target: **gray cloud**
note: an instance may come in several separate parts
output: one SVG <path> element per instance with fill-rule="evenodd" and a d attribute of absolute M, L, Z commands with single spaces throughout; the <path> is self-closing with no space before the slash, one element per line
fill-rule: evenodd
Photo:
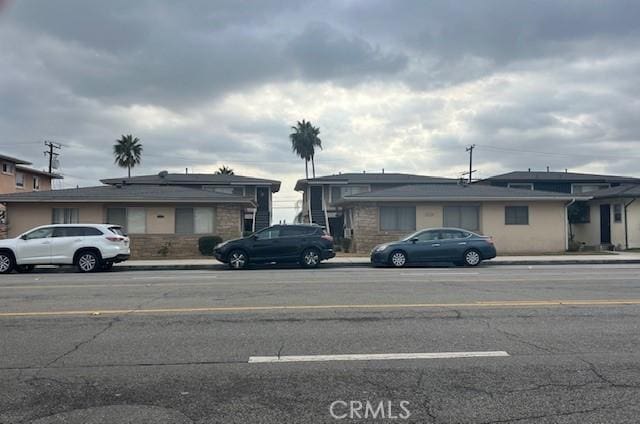
<path fill-rule="evenodd" d="M 324 149 L 318 156 L 318 173 L 382 169 L 454 176 L 466 168 L 465 144 L 477 143 L 476 162 L 480 175 L 525 168 L 565 168 L 637 175 L 640 122 L 640 3 L 633 1 L 525 1 L 494 0 L 475 2 L 407 0 L 401 3 L 375 0 L 339 1 L 226 1 L 114 0 L 110 2 L 13 0 L 0 14 L 0 150 L 44 165 L 41 141 L 50 138 L 64 143 L 62 162 L 66 185 L 87 184 L 124 172 L 112 166 L 111 143 L 122 133 L 133 133 L 142 138 L 146 152 L 139 173 L 189 169 L 210 170 L 224 162 L 245 173 L 284 179 L 282 198 L 293 199 L 292 182 L 303 174 L 303 164 L 291 153 L 287 135 L 295 121 L 306 117 L 321 127 Z"/>

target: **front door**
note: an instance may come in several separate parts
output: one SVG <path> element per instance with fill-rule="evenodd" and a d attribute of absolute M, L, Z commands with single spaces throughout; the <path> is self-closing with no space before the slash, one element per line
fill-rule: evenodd
<path fill-rule="evenodd" d="M 319 211 L 323 209 L 322 195 L 323 187 L 321 186 L 311 186 L 311 208 L 312 212 Z"/>
<path fill-rule="evenodd" d="M 51 243 L 53 231 L 53 227 L 46 227 L 31 231 L 18 240 L 17 245 L 17 252 L 18 264 L 47 264 L 51 263 Z"/>
<path fill-rule="evenodd" d="M 443 256 L 443 247 L 440 238 L 440 230 L 429 230 L 421 233 L 415 237 L 415 241 L 412 245 L 408 245 L 407 248 L 410 261 L 415 262 L 424 262 L 435 261 L 439 259 Z"/>
<path fill-rule="evenodd" d="M 281 226 L 272 226 L 255 234 L 253 242 L 249 254 L 250 258 L 259 261 L 269 261 L 278 256 L 281 249 L 280 236 Z"/>
<path fill-rule="evenodd" d="M 611 244 L 611 211 L 610 204 L 600 204 L 600 226 L 601 240 L 601 244 Z"/>

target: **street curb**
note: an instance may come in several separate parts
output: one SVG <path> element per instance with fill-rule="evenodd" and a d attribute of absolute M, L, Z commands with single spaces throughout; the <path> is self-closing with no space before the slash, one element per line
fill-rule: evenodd
<path fill-rule="evenodd" d="M 578 260 L 574 259 L 552 260 L 526 260 L 512 260 L 496 262 L 490 261 L 482 262 L 486 266 L 521 265 L 529 266 L 538 265 L 604 265 L 627 264 L 640 264 L 640 259 L 626 259 L 612 260 L 608 259 Z M 168 271 L 191 270 L 224 270 L 229 269 L 225 264 L 195 264 L 173 265 L 169 264 L 147 265 L 115 265 L 113 271 Z M 335 263 L 327 262 L 320 265 L 320 269 L 325 268 L 373 267 L 369 262 L 339 262 Z M 257 269 L 267 269 L 265 268 L 254 268 Z"/>

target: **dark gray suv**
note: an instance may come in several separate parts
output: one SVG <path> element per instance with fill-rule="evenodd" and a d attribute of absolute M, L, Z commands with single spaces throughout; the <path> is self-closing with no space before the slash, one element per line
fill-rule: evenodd
<path fill-rule="evenodd" d="M 320 226 L 313 224 L 300 224 L 298 225 L 275 225 L 262 230 L 244 238 L 226 241 L 218 245 L 214 250 L 215 257 L 220 261 L 227 264 L 233 269 L 245 268 L 248 264 L 271 263 L 297 263 L 306 268 L 316 268 L 322 260 L 333 258 L 335 254 L 333 247 L 333 238 Z"/>

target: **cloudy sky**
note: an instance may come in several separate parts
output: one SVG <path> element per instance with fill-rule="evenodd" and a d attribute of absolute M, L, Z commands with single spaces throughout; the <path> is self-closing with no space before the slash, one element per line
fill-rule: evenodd
<path fill-rule="evenodd" d="M 224 163 L 240 174 L 280 179 L 284 184 L 277 200 L 276 220 L 293 217 L 294 181 L 304 175 L 304 164 L 290 152 L 289 127 L 303 118 L 320 127 L 324 150 L 317 155 L 317 174 L 370 171 L 406 172 L 456 177 L 468 167 L 465 145 L 477 144 L 474 154 L 477 177 L 526 168 L 640 175 L 640 1 L 498 1 L 354 0 L 305 2 L 290 0 L 257 1 L 167 0 L 3 0 L 0 15 L 0 152 L 31 160 L 38 167 L 44 167 L 43 140 L 62 142 L 61 171 L 66 177 L 60 186 L 95 185 L 100 178 L 120 176 L 126 172 L 114 166 L 110 147 L 121 134 L 131 133 L 141 138 L 144 146 L 143 164 L 134 173 L 155 173 L 161 170 L 211 172 Z"/>

